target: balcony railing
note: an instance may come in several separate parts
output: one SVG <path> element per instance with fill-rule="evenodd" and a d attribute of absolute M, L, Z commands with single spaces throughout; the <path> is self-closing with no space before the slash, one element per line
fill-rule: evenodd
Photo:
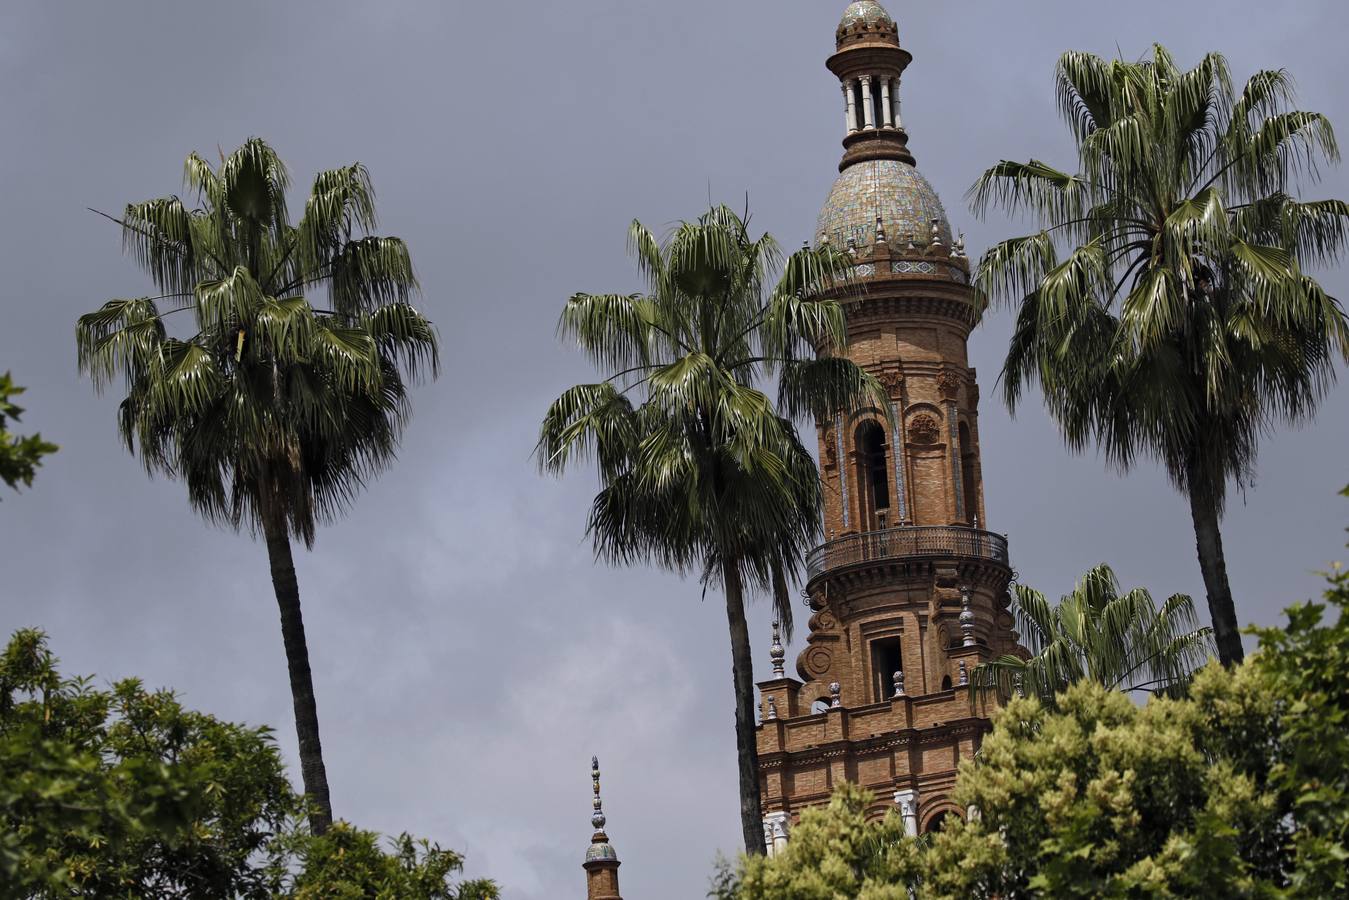
<path fill-rule="evenodd" d="M 807 558 L 808 579 L 812 579 L 828 571 L 864 562 L 926 557 L 964 557 L 985 559 L 1007 564 L 1009 560 L 1007 538 L 994 533 L 961 526 L 907 526 L 843 536 L 830 541 L 812 550 Z"/>

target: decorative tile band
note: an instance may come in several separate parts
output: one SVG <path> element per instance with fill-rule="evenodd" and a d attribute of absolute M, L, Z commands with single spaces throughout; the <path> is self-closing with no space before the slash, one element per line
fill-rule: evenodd
<path fill-rule="evenodd" d="M 904 472 L 904 448 L 902 438 L 900 413 L 897 401 L 891 401 L 892 416 L 894 420 L 892 445 L 895 456 L 895 474 L 896 494 L 898 510 L 898 519 L 896 524 L 908 521 Z"/>
<path fill-rule="evenodd" d="M 957 411 L 955 402 L 948 402 L 948 415 L 950 436 L 949 440 L 957 518 L 965 519 L 965 504 L 963 494 L 963 481 L 960 469 L 960 449 L 958 443 L 958 432 Z"/>
<path fill-rule="evenodd" d="M 843 418 L 840 413 L 836 418 L 835 432 L 836 436 L 838 464 L 842 502 L 842 518 L 844 529 L 848 529 L 850 525 L 850 509 L 847 479 L 847 467 L 845 463 L 843 435 Z"/>

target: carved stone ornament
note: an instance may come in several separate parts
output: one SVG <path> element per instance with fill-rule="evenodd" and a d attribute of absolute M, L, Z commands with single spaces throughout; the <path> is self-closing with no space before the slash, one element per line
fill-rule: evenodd
<path fill-rule="evenodd" d="M 952 371 L 948 370 L 944 370 L 938 375 L 937 380 L 938 386 L 945 398 L 955 398 L 959 391 L 962 381 L 959 375 Z"/>
<path fill-rule="evenodd" d="M 915 444 L 932 444 L 938 441 L 940 433 L 939 424 L 933 416 L 924 413 L 916 416 L 911 420 L 908 429 L 908 440 Z"/>
<path fill-rule="evenodd" d="M 896 371 L 890 371 L 882 373 L 879 377 L 879 380 L 890 396 L 894 397 L 898 396 L 905 381 L 905 377 L 902 372 Z"/>
<path fill-rule="evenodd" d="M 825 466 L 833 468 L 837 465 L 837 447 L 834 429 L 831 427 L 825 427 L 822 433 L 821 439 L 823 443 L 824 457 L 823 461 Z"/>
<path fill-rule="evenodd" d="M 832 654 L 827 648 L 820 646 L 815 646 L 806 650 L 802 656 L 803 668 L 812 676 L 817 677 L 829 671 L 832 664 Z"/>

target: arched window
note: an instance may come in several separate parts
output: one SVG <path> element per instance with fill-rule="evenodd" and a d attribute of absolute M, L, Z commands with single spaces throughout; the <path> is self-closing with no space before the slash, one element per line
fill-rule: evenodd
<path fill-rule="evenodd" d="M 947 675 L 942 678 L 941 688 L 943 691 L 952 689 L 952 681 L 950 675 Z"/>
<path fill-rule="evenodd" d="M 826 712 L 830 709 L 830 700 L 827 698 L 819 698 L 812 703 L 811 710 L 812 715 Z"/>
<path fill-rule="evenodd" d="M 961 459 L 962 489 L 964 503 L 965 519 L 971 526 L 977 522 L 978 498 L 975 471 L 975 453 L 968 424 L 962 421 L 959 426 L 959 438 Z"/>
<path fill-rule="evenodd" d="M 888 468 L 886 457 L 885 432 L 877 422 L 870 420 L 863 423 L 857 430 L 856 441 L 858 464 L 859 500 L 861 507 L 861 521 L 865 523 L 867 530 L 876 530 L 886 527 L 890 502 Z"/>

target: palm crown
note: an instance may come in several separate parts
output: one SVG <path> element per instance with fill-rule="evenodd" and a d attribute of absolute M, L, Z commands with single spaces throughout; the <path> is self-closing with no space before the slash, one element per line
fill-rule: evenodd
<path fill-rule="evenodd" d="M 437 366 L 437 341 L 431 324 L 407 302 L 417 284 L 402 240 L 363 234 L 375 226 L 374 197 L 368 174 L 359 164 L 319 173 L 298 224 L 288 221 L 285 198 L 289 177 L 271 147 L 253 138 L 214 168 L 195 153 L 187 158 L 184 181 L 204 205 L 192 211 L 176 196 L 128 205 L 121 220 L 124 243 L 163 293 L 156 297 L 113 300 L 78 321 L 79 363 L 101 389 L 120 375 L 128 391 L 119 411 L 119 427 L 129 449 L 139 452 L 146 467 L 185 479 L 193 505 L 210 520 L 258 527 L 263 515 L 282 515 L 292 533 L 312 544 L 315 525 L 337 514 L 360 485 L 390 461 L 407 414 L 405 378 Z M 192 334 L 173 336 L 166 317 L 183 311 L 194 316 Z M 331 306 L 317 309 L 307 296 L 324 290 Z"/>
<path fill-rule="evenodd" d="M 1260 433 L 1278 418 L 1296 419 L 1312 412 L 1333 377 L 1335 354 L 1349 354 L 1349 325 L 1340 306 L 1300 266 L 1336 261 L 1349 238 L 1349 205 L 1337 200 L 1303 202 L 1292 195 L 1299 175 L 1316 176 L 1319 162 L 1339 159 L 1333 130 L 1323 115 L 1291 109 L 1291 80 L 1285 71 L 1258 71 L 1236 95 L 1223 57 L 1212 53 L 1191 71 L 1181 71 L 1164 48 L 1156 46 L 1152 59 L 1130 64 L 1075 52 L 1063 54 L 1057 69 L 1060 107 L 1077 141 L 1081 171 L 1071 175 L 1038 161 L 998 163 L 970 191 L 978 212 L 994 204 L 1039 218 L 1042 230 L 996 244 L 981 259 L 977 282 L 990 297 L 1020 304 L 1016 328 L 1003 370 L 1006 399 L 1014 409 L 1025 386 L 1038 380 L 1070 446 L 1098 443 L 1115 463 L 1127 467 L 1140 452 L 1157 457 L 1191 499 L 1205 579 L 1225 662 L 1241 655 L 1217 528 L 1228 481 L 1248 478 Z"/>
<path fill-rule="evenodd" d="M 972 676 L 977 691 L 994 688 L 1004 697 L 1019 689 L 1053 704 L 1055 695 L 1077 681 L 1088 680 L 1112 689 L 1173 694 L 1184 688 L 1193 672 L 1204 663 L 1211 648 L 1211 628 L 1199 628 L 1193 599 L 1177 593 L 1158 606 L 1149 592 L 1139 587 L 1123 593 L 1111 567 L 1100 565 L 1090 570 L 1055 606 L 1040 592 L 1024 585 L 1015 585 L 1014 606 L 1018 632 L 1030 656 L 1004 656 L 976 668 Z"/>
<path fill-rule="evenodd" d="M 852 259 L 827 247 L 800 250 L 787 259 L 779 281 L 769 289 L 766 279 L 782 257 L 771 235 L 750 240 L 746 223 L 727 207 L 719 207 L 676 230 L 663 249 L 650 231 L 635 221 L 628 237 L 650 289 L 646 295 L 578 294 L 569 299 L 558 327 L 598 364 L 616 371 L 602 382 L 578 385 L 558 397 L 543 422 L 538 451 L 543 468 L 560 473 L 578 453 L 594 455 L 604 487 L 593 504 L 589 527 L 600 555 L 616 563 L 648 558 L 677 571 L 699 568 L 709 577 L 729 561 L 765 589 L 778 588 L 819 532 L 819 482 L 812 458 L 798 437 L 793 420 L 807 414 L 823 415 L 883 391 L 873 378 L 847 360 L 826 352 L 846 344 L 843 305 L 822 295 L 844 284 Z M 778 613 L 788 625 L 791 611 L 781 591 Z M 759 385 L 777 378 L 777 403 Z"/>

